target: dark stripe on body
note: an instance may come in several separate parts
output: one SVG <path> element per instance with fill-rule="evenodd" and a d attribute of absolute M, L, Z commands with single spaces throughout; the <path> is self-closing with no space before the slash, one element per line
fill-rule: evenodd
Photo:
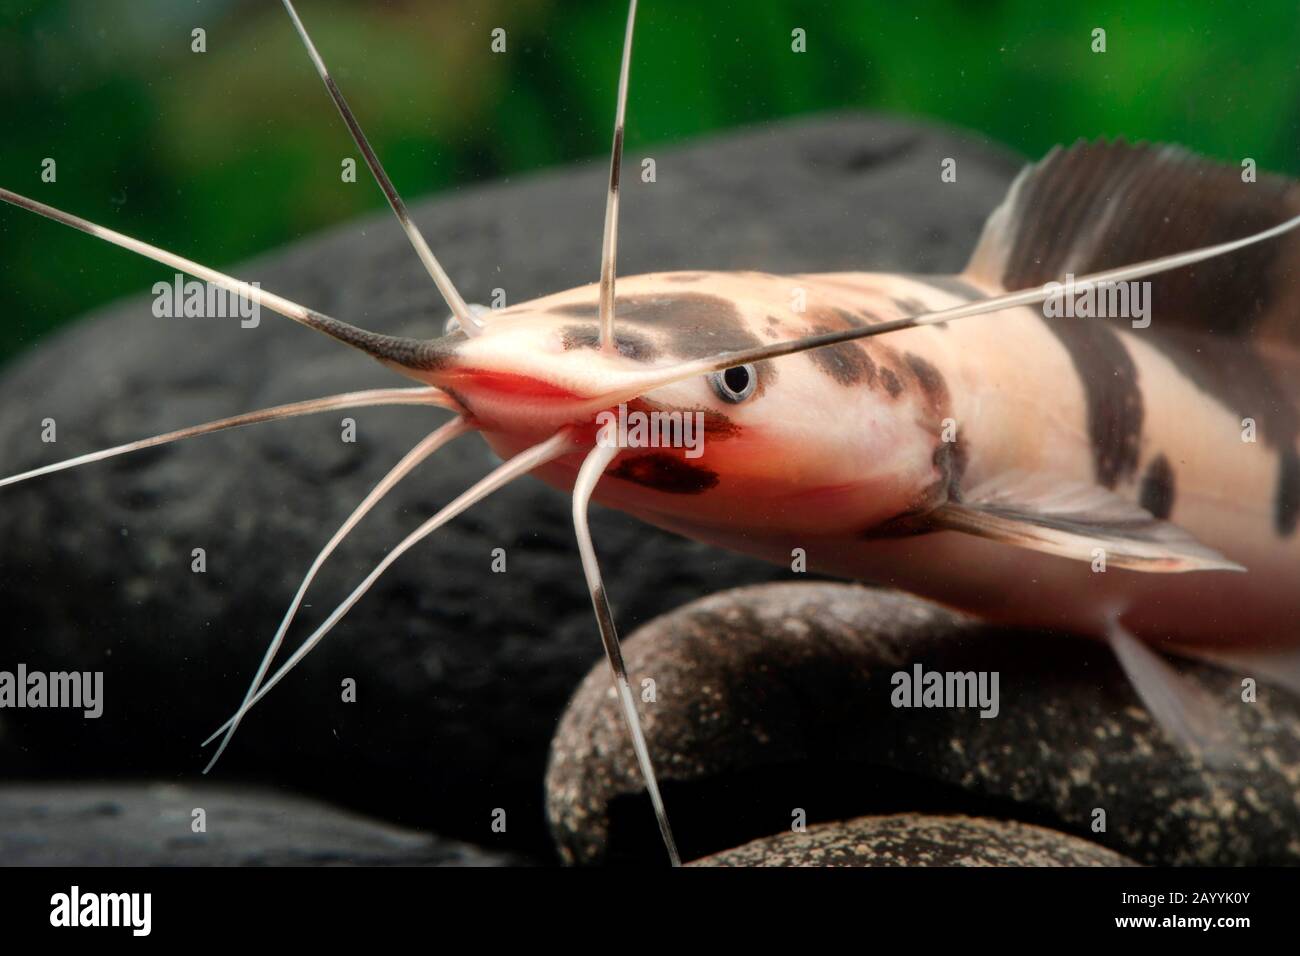
<path fill-rule="evenodd" d="M 1043 322 L 1067 351 L 1080 379 L 1085 396 L 1087 422 L 1092 449 L 1095 476 L 1098 483 L 1113 490 L 1120 481 L 1133 477 L 1137 469 L 1144 416 L 1144 405 L 1135 363 L 1120 337 L 1105 320 L 1069 318 L 1048 319 L 1044 317 Z"/>
<path fill-rule="evenodd" d="M 1055 150 L 1023 173 L 994 220 L 1000 228 L 987 231 L 973 259 L 991 272 L 987 277 L 1010 290 L 1036 287 L 1070 273 L 1083 275 L 1259 232 L 1300 211 L 1300 188 L 1287 178 L 1262 174 L 1246 183 L 1238 166 L 1212 162 L 1171 147 L 1099 142 Z M 1158 304 L 1155 327 L 1140 333 L 1207 394 L 1236 414 L 1258 420 L 1263 443 L 1277 450 L 1279 458 L 1274 499 L 1274 527 L 1283 536 L 1295 533 L 1300 513 L 1300 469 L 1296 393 L 1278 388 L 1278 372 L 1256 351 L 1251 336 L 1279 339 L 1294 348 L 1300 341 L 1294 280 L 1298 249 L 1293 235 L 1238 250 L 1232 254 L 1149 278 L 1150 302 Z M 1140 431 L 1141 406 L 1124 412 L 1120 382 L 1103 386 L 1080 365 L 1089 334 L 1076 330 L 1097 320 L 1048 322 L 1072 354 L 1089 394 L 1089 417 L 1100 476 L 1122 476 L 1132 458 L 1122 436 Z M 1085 364 L 1096 374 L 1104 374 L 1104 345 Z"/>

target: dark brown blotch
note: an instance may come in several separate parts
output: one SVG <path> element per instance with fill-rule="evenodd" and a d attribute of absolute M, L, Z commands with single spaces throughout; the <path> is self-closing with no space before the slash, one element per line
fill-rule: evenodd
<path fill-rule="evenodd" d="M 611 476 L 669 494 L 699 494 L 716 486 L 719 480 L 717 473 L 703 466 L 690 463 L 672 454 L 657 453 L 625 459 L 609 472 Z"/>
<path fill-rule="evenodd" d="M 723 352 L 751 349 L 762 345 L 762 339 L 748 328 L 740 311 L 728 300 L 719 296 L 701 293 L 657 294 L 622 295 L 616 298 L 615 315 L 616 329 L 626 329 L 627 325 L 639 326 L 645 331 L 653 331 L 663 337 L 659 351 L 671 358 L 684 360 L 707 357 Z M 547 312 L 578 318 L 598 318 L 598 305 L 593 302 L 551 307 Z M 771 361 L 761 361 L 756 364 L 758 379 L 756 395 L 761 396 L 777 379 L 778 371 Z"/>
<path fill-rule="evenodd" d="M 968 451 L 959 438 L 953 441 L 939 441 L 932 455 L 932 462 L 936 473 L 934 479 L 915 494 L 905 509 L 897 516 L 875 531 L 874 536 L 892 536 L 915 533 L 916 529 L 925 525 L 925 517 L 948 501 L 958 502 L 961 498 L 960 485 L 967 465 Z"/>
<path fill-rule="evenodd" d="M 925 304 L 919 300 L 912 297 L 899 297 L 891 300 L 895 306 L 903 316 L 909 316 L 918 315 L 924 313 L 928 310 Z"/>
<path fill-rule="evenodd" d="M 1142 477 L 1139 493 L 1139 504 L 1158 519 L 1167 519 L 1172 512 L 1175 496 L 1175 475 L 1171 464 L 1163 454 L 1158 454 L 1148 465 Z"/>
<path fill-rule="evenodd" d="M 928 400 L 936 407 L 943 408 L 948 405 L 948 389 L 943 375 L 927 360 L 913 353 L 908 352 L 903 355 L 904 361 L 912 372 Z"/>
<path fill-rule="evenodd" d="M 839 385 L 850 387 L 865 383 L 869 388 L 875 384 L 877 373 L 876 364 L 859 343 L 849 342 L 811 350 L 806 353 L 815 366 Z M 816 335 L 824 334 L 833 330 L 823 326 L 814 326 L 811 331 Z"/>
<path fill-rule="evenodd" d="M 655 329 L 667 336 L 666 348 L 673 357 L 686 359 L 704 357 L 721 352 L 753 348 L 762 344 L 759 338 L 747 327 L 739 310 L 728 300 L 719 296 L 702 293 L 684 293 L 679 295 L 649 294 L 617 296 L 615 307 L 616 324 L 629 323 Z M 599 314 L 598 303 L 592 302 L 551 307 L 548 312 L 577 318 L 596 318 Z"/>
<path fill-rule="evenodd" d="M 648 338 L 633 331 L 615 328 L 615 349 L 623 356 L 638 362 L 649 362 L 658 357 L 658 350 Z M 565 326 L 561 333 L 563 347 L 566 351 L 582 348 L 598 349 L 600 345 L 599 328 L 593 325 L 575 325 Z"/>
<path fill-rule="evenodd" d="M 901 381 L 893 370 L 887 367 L 883 367 L 879 369 L 880 380 L 891 398 L 896 398 L 903 392 L 903 385 Z"/>
<path fill-rule="evenodd" d="M 947 499 L 953 501 L 961 501 L 961 485 L 969 458 L 969 450 L 959 431 L 953 441 L 940 441 L 935 450 L 932 460 L 942 479 Z"/>
<path fill-rule="evenodd" d="M 761 344 L 757 336 L 747 327 L 739 310 L 726 298 L 700 293 L 689 293 L 676 296 L 648 295 L 629 298 L 626 307 L 620 302 L 617 312 L 618 318 L 663 330 L 669 337 L 669 348 L 681 358 L 700 358 L 721 352 L 754 348 Z"/>

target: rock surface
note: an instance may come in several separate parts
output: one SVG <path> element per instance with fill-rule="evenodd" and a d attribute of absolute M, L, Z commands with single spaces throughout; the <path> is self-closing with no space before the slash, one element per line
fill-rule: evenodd
<path fill-rule="evenodd" d="M 76 785 L 11 785 L 0 787 L 0 866 L 221 866 L 308 865 L 501 866 L 520 863 L 513 855 L 401 829 L 344 812 L 317 802 L 264 789 L 232 787 L 93 783 Z M 195 821 L 201 819 L 205 832 L 194 832 Z"/>
<path fill-rule="evenodd" d="M 105 715 L 96 721 L 48 711 L 0 712 L 0 762 L 5 777 L 82 776 L 196 779 L 205 759 L 197 744 L 235 707 L 285 607 L 317 549 L 381 474 L 436 423 L 435 413 L 408 408 L 357 410 L 357 442 L 342 443 L 339 414 L 258 426 L 124 458 L 4 489 L 0 520 L 1 668 L 104 671 Z M 243 726 L 216 779 L 257 779 L 306 789 L 406 824 L 477 840 L 495 807 L 509 809 L 509 844 L 549 854 L 541 786 L 549 740 L 565 700 L 601 652 L 573 543 L 566 500 L 529 479 L 485 502 L 399 562 L 328 640 Z M 822 118 L 732 134 L 683 148 L 628 149 L 629 169 L 645 154 L 657 159 L 657 183 L 630 182 L 622 198 L 620 265 L 624 274 L 678 268 L 957 270 L 1020 163 L 995 147 L 933 127 L 851 116 Z M 240 410 L 399 381 L 364 358 L 268 312 L 254 330 L 226 320 L 156 319 L 145 296 L 111 307 L 35 347 L 0 378 L 0 439 L 6 473 Z M 414 205 L 415 218 L 469 301 L 487 301 L 501 287 L 511 303 L 591 281 L 597 276 L 606 168 L 598 162 Z M 278 293 L 380 332 L 427 336 L 440 331 L 445 309 L 387 211 L 227 271 Z M 783 577 L 785 571 L 676 539 L 611 512 L 596 513 L 593 530 L 623 629 L 719 588 Z M 476 438 L 467 437 L 421 469 L 364 523 L 319 576 L 296 634 L 305 635 L 394 542 L 493 463 Z M 936 170 L 947 155 L 960 161 L 960 182 L 941 185 Z M 491 550 L 507 548 L 509 573 L 490 573 Z M 57 421 L 57 445 L 40 442 L 45 418 Z M 357 681 L 357 703 L 340 702 L 341 681 Z M 207 573 L 190 571 L 194 548 L 206 550 Z"/>
<path fill-rule="evenodd" d="M 902 812 L 959 813 L 1024 821 L 1085 838 L 1143 863 L 1209 865 L 1300 863 L 1300 702 L 1261 683 L 1257 703 L 1241 703 L 1240 675 L 1189 662 L 1178 665 L 1215 695 L 1243 743 L 1239 765 L 1215 771 L 1175 750 L 1149 718 L 1105 645 L 1060 635 L 998 631 L 912 597 L 855 585 L 805 582 L 742 588 L 704 598 L 654 621 L 625 642 L 625 658 L 634 688 L 653 678 L 655 701 L 639 705 L 682 857 L 691 860 L 789 828 L 797 810 L 811 823 Z M 549 815 L 564 858 L 584 862 L 665 859 L 605 668 L 597 665 L 583 682 L 557 730 L 547 780 Z M 975 709 L 894 707 L 895 673 L 913 674 L 918 663 L 925 671 L 998 673 L 998 713 L 986 719 Z"/>
<path fill-rule="evenodd" d="M 700 860 L 691 865 L 711 867 L 772 867 L 795 866 L 836 867 L 957 867 L 1133 866 L 1133 861 L 1096 844 L 1040 827 L 1015 822 L 956 816 L 932 816 L 901 814 L 885 817 L 867 817 L 809 827 L 805 832 L 791 832 L 763 838 Z"/>

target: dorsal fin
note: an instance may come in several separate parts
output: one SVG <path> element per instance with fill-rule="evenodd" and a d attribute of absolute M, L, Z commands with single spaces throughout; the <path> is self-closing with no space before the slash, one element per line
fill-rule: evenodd
<path fill-rule="evenodd" d="M 991 215 L 965 273 L 978 281 L 1015 290 L 1105 269 L 1236 238 L 1268 228 L 1300 212 L 1300 184 L 1281 176 L 1259 173 L 1255 182 L 1243 182 L 1243 167 L 1216 163 L 1172 146 L 1081 141 L 1068 148 L 1059 147 L 1021 172 L 1001 205 Z M 1153 320 L 1205 332 L 1300 342 L 1300 240 L 1291 235 L 1151 278 Z"/>

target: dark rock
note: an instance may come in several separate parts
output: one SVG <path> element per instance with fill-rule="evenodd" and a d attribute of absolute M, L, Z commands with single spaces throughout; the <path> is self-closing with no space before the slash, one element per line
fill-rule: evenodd
<path fill-rule="evenodd" d="M 365 492 L 442 415 L 409 408 L 358 410 L 358 442 L 340 442 L 340 413 L 262 425 L 63 473 L 0 491 L 0 589 L 5 626 L 0 668 L 93 669 L 105 672 L 106 714 L 97 721 L 31 710 L 0 713 L 0 756 L 5 776 L 196 777 L 205 759 L 197 745 L 236 705 L 310 559 Z M 567 500 L 529 479 L 485 502 L 399 562 L 315 654 L 249 718 L 218 770 L 218 779 L 258 779 L 303 788 L 402 822 L 473 840 L 483 836 L 493 807 L 509 809 L 511 845 L 547 850 L 541 786 L 548 743 L 564 701 L 601 652 L 572 539 Z M 840 116 L 780 125 L 686 147 L 631 151 L 657 158 L 657 183 L 630 181 L 622 200 L 621 268 L 624 274 L 678 268 L 957 270 L 1019 164 L 1003 152 L 945 130 L 880 119 Z M 368 360 L 269 312 L 253 330 L 228 320 L 157 319 L 141 298 L 116 305 L 41 344 L 9 368 L 0 383 L 0 441 L 6 473 L 180 426 L 276 403 L 382 384 L 406 384 Z M 513 303 L 590 281 L 597 275 L 606 168 L 599 159 L 577 170 L 535 176 L 417 205 L 415 217 L 469 301 L 486 301 L 499 286 Z M 446 309 L 387 211 L 229 271 L 266 288 L 379 332 L 428 336 L 440 331 Z M 617 514 L 599 511 L 592 524 L 622 625 L 628 629 L 694 597 L 728 586 L 783 577 L 785 571 L 669 536 Z M 365 522 L 320 575 L 295 635 L 305 636 L 393 543 L 493 464 L 478 439 L 466 438 L 423 467 Z M 943 156 L 960 158 L 961 181 L 942 185 L 936 171 Z M 507 548 L 509 574 L 490 574 L 490 551 Z M 358 703 L 340 703 L 340 681 L 357 679 Z M 206 548 L 207 574 L 190 573 L 191 549 Z M 58 444 L 41 444 L 41 421 L 57 420 Z"/>
<path fill-rule="evenodd" d="M 500 866 L 521 864 L 518 857 L 379 823 L 303 798 L 262 789 L 216 786 L 94 784 L 75 785 L 11 785 L 0 787 L 0 866 L 182 866 L 306 865 Z M 195 810 L 201 808 L 204 832 L 194 832 Z"/>
<path fill-rule="evenodd" d="M 1241 704 L 1239 676 L 1202 665 L 1180 665 L 1219 699 L 1244 742 L 1239 766 L 1213 771 L 1175 749 L 1146 713 L 1104 644 L 1053 634 L 999 631 L 912 597 L 853 585 L 807 582 L 750 587 L 714 595 L 657 619 L 626 641 L 626 661 L 634 687 L 652 677 L 657 700 L 639 704 L 682 856 L 689 860 L 789 828 L 797 808 L 812 822 L 900 812 L 958 813 L 1018 820 L 1077 835 L 1144 863 L 1206 865 L 1300 863 L 1300 814 L 1295 783 L 1300 776 L 1300 704 L 1287 693 L 1261 685 L 1258 703 Z M 584 862 L 665 859 L 604 666 L 599 665 L 585 679 L 558 728 L 547 777 L 548 811 L 564 858 Z M 976 709 L 905 709 L 892 706 L 892 675 L 921 663 L 926 671 L 999 673 L 999 713 L 985 720 Z M 1097 810 L 1104 811 L 1105 832 L 1092 832 Z"/>
<path fill-rule="evenodd" d="M 1040 827 L 1015 822 L 958 816 L 928 816 L 916 814 L 900 814 L 886 817 L 867 817 L 809 827 L 805 832 L 789 832 L 752 841 L 742 846 L 706 857 L 691 865 L 712 867 L 795 866 L 840 867 L 849 866 L 893 867 L 1062 866 L 1134 866 L 1134 862 L 1097 844 Z"/>

